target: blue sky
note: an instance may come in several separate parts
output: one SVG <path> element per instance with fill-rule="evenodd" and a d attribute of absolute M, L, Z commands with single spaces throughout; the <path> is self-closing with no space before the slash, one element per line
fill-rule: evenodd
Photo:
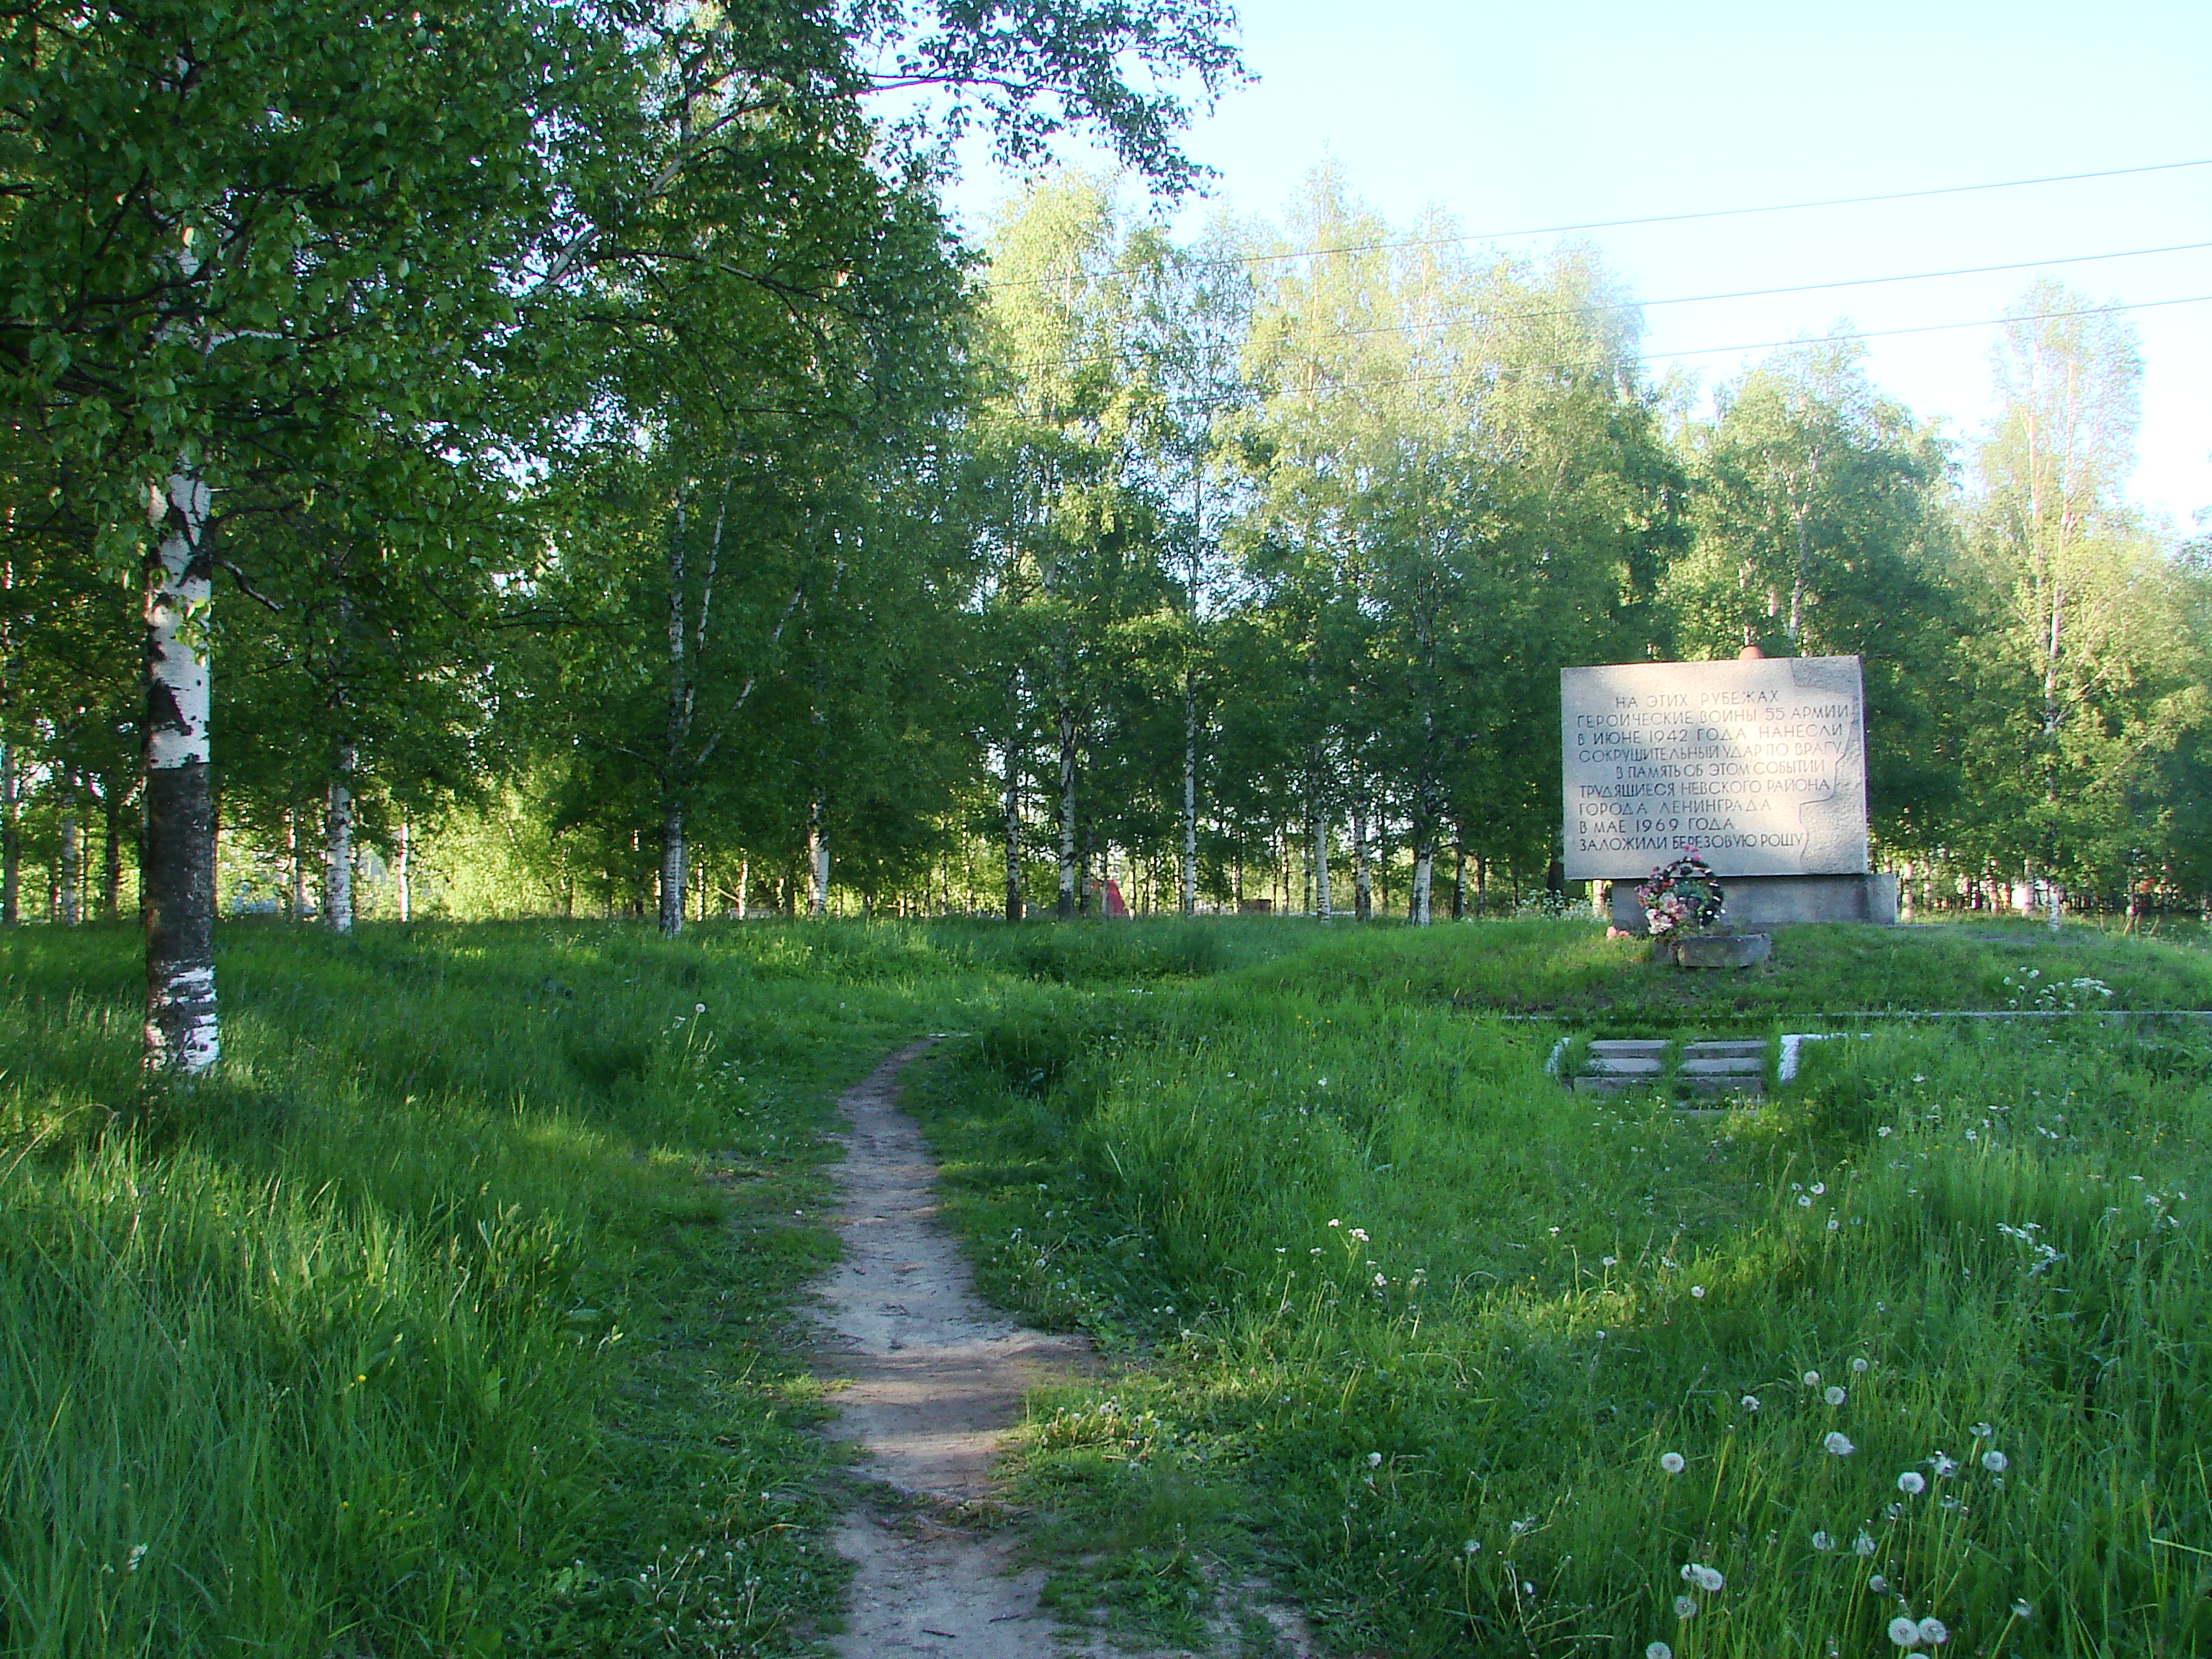
<path fill-rule="evenodd" d="M 1852 5 L 1449 4 L 1443 0 L 1245 0 L 1243 46 L 1259 83 L 1234 91 L 1190 136 L 1191 151 L 1221 173 L 1214 199 L 1183 210 L 1187 228 L 1214 211 L 1272 217 L 1318 161 L 1334 158 L 1355 190 L 1398 224 L 1438 206 L 1474 234 L 2212 159 L 2212 4 L 1865 3 Z M 2138 302 L 2212 294 L 2212 249 L 2066 264 L 2063 258 L 2212 241 L 2212 167 L 1923 200 L 1586 232 L 1640 301 L 2035 261 L 2021 270 L 1647 309 L 1646 350 L 1664 355 L 1823 332 L 1840 318 L 1865 331 L 1996 318 L 2039 273 L 2058 276 L 2095 299 Z M 2212 503 L 2212 302 L 2135 313 L 2146 367 L 2136 498 L 2182 528 Z M 1991 327 L 1869 340 L 1874 377 L 1892 394 L 1970 439 L 1988 415 Z M 1680 356 L 1711 384 L 1762 354 L 1737 350 Z M 1007 184 L 979 169 L 955 198 L 972 220 Z M 1539 249 L 1559 237 L 1515 237 L 1499 246 Z"/>

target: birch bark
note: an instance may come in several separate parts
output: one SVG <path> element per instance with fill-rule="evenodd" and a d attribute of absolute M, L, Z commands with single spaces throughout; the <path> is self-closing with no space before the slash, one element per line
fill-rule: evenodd
<path fill-rule="evenodd" d="M 15 746 L 10 744 L 0 748 L 0 925 L 13 927 L 21 921 L 21 839 L 20 805 Z"/>
<path fill-rule="evenodd" d="M 149 494 L 149 518 L 161 533 L 148 568 L 144 609 L 147 708 L 145 729 L 146 830 L 143 906 L 148 992 L 143 1060 L 149 1072 L 203 1074 L 216 1062 L 220 1050 L 212 938 L 215 902 L 215 815 L 210 764 L 210 669 L 204 624 L 211 602 L 210 491 L 195 467 L 182 465 Z"/>
<path fill-rule="evenodd" d="M 75 800 L 74 781 L 65 781 L 64 786 L 72 799 L 61 817 L 57 863 L 56 919 L 63 926 L 77 926 L 82 920 L 81 896 L 82 884 L 82 830 L 80 809 Z"/>
<path fill-rule="evenodd" d="M 350 742 L 339 746 L 336 766 L 327 786 L 325 817 L 324 872 L 324 920 L 331 931 L 340 934 L 349 934 L 355 924 L 352 865 L 355 802 L 350 785 L 357 763 L 357 750 Z"/>
<path fill-rule="evenodd" d="M 1063 704 L 1058 714 L 1060 780 L 1057 914 L 1060 920 L 1073 919 L 1077 913 L 1076 824 L 1076 729 L 1073 710 Z"/>
<path fill-rule="evenodd" d="M 397 891 L 398 921 L 404 923 L 411 921 L 411 824 L 403 817 L 396 830 L 393 869 Z"/>

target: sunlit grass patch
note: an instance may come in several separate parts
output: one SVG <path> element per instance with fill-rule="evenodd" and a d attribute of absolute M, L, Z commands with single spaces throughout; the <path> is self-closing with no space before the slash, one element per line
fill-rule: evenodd
<path fill-rule="evenodd" d="M 991 1026 L 921 1097 L 939 1143 L 967 1168 L 954 1204 L 995 1291 L 1146 1356 L 1149 1381 L 1060 1401 L 1024 1453 L 1025 1477 L 1105 1528 L 1146 1468 L 1236 1487 L 1250 1534 L 1340 1646 L 1419 1654 L 1889 1652 L 1899 1619 L 1920 1650 L 2094 1655 L 2191 1651 L 2212 1643 L 2206 1455 L 2212 1371 L 2200 1334 L 2212 1309 L 2197 1206 L 2208 1197 L 2208 1035 L 2187 1022 L 1883 1025 L 1807 1051 L 1802 1075 L 1764 1106 L 1694 1120 L 1645 1095 L 1605 1101 L 1567 1093 L 1541 1071 L 1552 1036 L 1455 1012 L 1498 997 L 1474 944 L 1367 935 L 1193 988 L 1039 1064 L 1032 1012 Z M 1854 968 L 1856 935 L 1838 930 L 1843 991 L 1911 978 L 2002 989 L 2006 943 L 1936 936 L 1942 971 L 1881 959 L 1923 941 L 1908 932 Z M 2203 959 L 2097 938 L 2081 948 L 2116 983 L 2191 991 Z M 1498 931 L 1508 978 L 1556 931 L 1567 977 L 1596 963 L 1586 938 L 1540 927 Z M 1081 1425 L 1120 1426 L 1141 1403 L 1142 1435 L 1085 1437 Z"/>

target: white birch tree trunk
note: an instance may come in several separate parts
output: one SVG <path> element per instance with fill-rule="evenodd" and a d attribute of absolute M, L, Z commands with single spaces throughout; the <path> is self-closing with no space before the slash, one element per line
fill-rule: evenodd
<path fill-rule="evenodd" d="M 82 920 L 81 895 L 82 882 L 82 829 L 80 812 L 71 792 L 71 801 L 60 819 L 56 896 L 56 920 L 63 926 L 76 927 Z"/>
<path fill-rule="evenodd" d="M 0 926 L 15 927 L 21 921 L 21 848 L 20 800 L 15 746 L 10 744 L 0 748 Z"/>
<path fill-rule="evenodd" d="M 1414 864 L 1413 891 L 1409 906 L 1409 919 L 1414 925 L 1425 927 L 1431 922 L 1433 857 L 1431 849 L 1425 845 L 1418 850 Z"/>
<path fill-rule="evenodd" d="M 287 812 L 287 849 L 289 864 L 291 920 L 296 922 L 305 918 L 307 903 L 307 873 L 299 836 L 299 811 L 295 808 Z"/>
<path fill-rule="evenodd" d="M 822 804 L 817 800 L 811 807 L 808 841 L 809 878 L 808 913 L 814 917 L 826 917 L 831 865 L 829 837 L 822 819 Z"/>
<path fill-rule="evenodd" d="M 404 817 L 396 830 L 393 871 L 396 884 L 398 920 L 403 923 L 411 921 L 411 824 Z"/>
<path fill-rule="evenodd" d="M 658 926 L 661 937 L 672 939 L 679 936 L 684 920 L 687 876 L 684 814 L 680 807 L 671 807 L 665 811 L 662 828 L 658 896 Z"/>
<path fill-rule="evenodd" d="M 1060 753 L 1060 793 L 1057 913 L 1061 920 L 1072 919 L 1077 913 L 1075 731 L 1073 711 L 1063 707 L 1057 718 Z"/>
<path fill-rule="evenodd" d="M 748 856 L 741 857 L 735 892 L 736 904 L 736 919 L 741 921 L 745 919 L 747 910 L 750 864 Z"/>
<path fill-rule="evenodd" d="M 1021 865 L 1020 785 L 1018 759 L 1020 748 L 1018 731 L 1011 726 L 1004 748 L 1005 887 L 1005 919 L 1018 922 L 1024 919 L 1024 898 Z M 1009 702 L 1012 702 L 1015 690 L 1010 676 Z"/>
<path fill-rule="evenodd" d="M 1196 801 L 1197 759 L 1197 726 L 1194 674 L 1186 667 L 1183 682 L 1184 728 L 1182 830 L 1179 910 L 1187 918 L 1195 915 L 1197 866 L 1197 821 Z"/>
<path fill-rule="evenodd" d="M 149 518 L 160 532 L 155 557 L 149 562 L 144 612 L 147 711 L 145 726 L 146 853 L 143 905 L 148 991 L 143 1052 L 147 1070 L 193 1077 L 214 1066 L 220 1051 L 212 934 L 215 905 L 215 811 L 210 767 L 210 670 L 204 623 L 211 602 L 210 491 L 194 467 L 182 465 L 149 494 Z"/>
<path fill-rule="evenodd" d="M 325 816 L 324 866 L 324 921 L 333 933 L 349 934 L 354 926 L 353 865 L 354 797 L 349 786 L 356 764 L 356 746 L 349 743 L 340 744 L 336 768 L 327 787 Z"/>
<path fill-rule="evenodd" d="M 1328 844 L 1330 823 L 1327 812 L 1315 813 L 1311 855 L 1315 874 L 1314 884 L 1316 915 L 1321 921 L 1333 921 Z"/>

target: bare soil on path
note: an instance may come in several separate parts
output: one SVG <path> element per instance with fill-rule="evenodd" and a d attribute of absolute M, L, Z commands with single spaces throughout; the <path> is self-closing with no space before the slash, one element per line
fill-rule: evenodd
<path fill-rule="evenodd" d="M 849 1125 L 838 1224 L 847 1254 L 824 1289 L 830 1332 L 823 1362 L 850 1384 L 838 1395 L 842 1436 L 860 1442 L 871 1455 L 860 1471 L 893 1490 L 896 1499 L 857 1505 L 839 1532 L 836 1548 L 857 1566 L 847 1629 L 836 1650 L 849 1659 L 922 1653 L 1003 1659 L 1053 1653 L 1054 1620 L 1038 1605 L 1044 1570 L 1015 1571 L 1013 1533 L 989 1527 L 998 1494 L 991 1467 L 1003 1435 L 1020 1420 L 1024 1394 L 1039 1384 L 1095 1374 L 1097 1358 L 1085 1338 L 1026 1328 L 983 1304 L 953 1237 L 937 1224 L 936 1172 L 918 1127 L 896 1104 L 900 1073 L 930 1046 L 925 1042 L 896 1052 L 840 1100 Z"/>

